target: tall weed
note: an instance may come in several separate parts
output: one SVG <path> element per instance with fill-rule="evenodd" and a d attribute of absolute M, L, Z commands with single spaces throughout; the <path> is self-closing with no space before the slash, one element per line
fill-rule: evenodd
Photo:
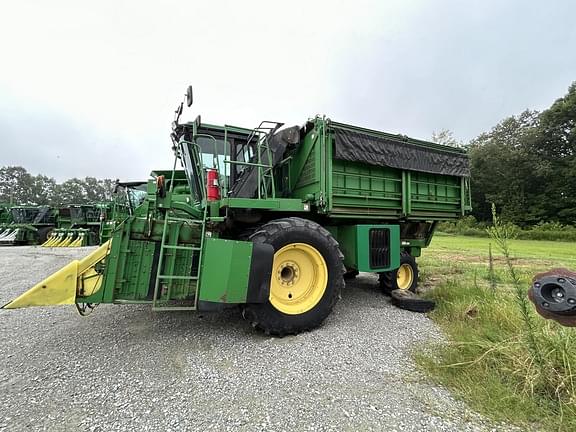
<path fill-rule="evenodd" d="M 447 279 L 428 294 L 437 301 L 437 308 L 430 316 L 444 328 L 450 343 L 438 345 L 435 350 L 418 353 L 417 360 L 431 375 L 463 397 L 477 410 L 496 419 L 519 424 L 528 429 L 563 431 L 576 431 L 576 330 L 562 327 L 557 323 L 543 319 L 535 314 L 526 294 L 531 269 L 515 269 L 510 243 L 518 234 L 518 230 L 500 220 L 493 210 L 493 225 L 483 230 L 504 257 L 504 271 L 499 278 L 498 290 L 492 289 L 490 262 L 486 263 L 487 279 L 480 283 L 476 276 L 477 267 L 470 265 L 462 273 Z M 442 265 L 438 263 L 436 271 L 442 271 Z M 439 278 L 442 273 L 434 274 L 429 276 Z M 497 267 L 498 260 L 492 266 Z"/>

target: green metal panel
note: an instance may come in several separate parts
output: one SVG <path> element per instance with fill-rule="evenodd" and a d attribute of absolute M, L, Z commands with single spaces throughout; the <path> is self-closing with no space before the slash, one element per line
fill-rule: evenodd
<path fill-rule="evenodd" d="M 335 160 L 331 163 L 333 167 L 332 176 L 333 181 L 332 194 L 332 213 L 335 217 L 340 214 L 345 215 L 364 215 L 379 216 L 389 219 L 395 219 L 403 217 L 418 219 L 427 219 L 436 217 L 446 219 L 458 218 L 462 213 L 466 204 L 462 199 L 462 182 L 460 177 L 405 171 L 387 167 L 380 167 L 354 162 Z"/>
<path fill-rule="evenodd" d="M 279 198 L 258 199 L 238 198 L 225 198 L 220 201 L 220 207 L 241 208 L 266 209 L 270 210 L 287 211 L 307 211 L 309 207 L 307 208 L 305 203 L 301 199 Z"/>
<path fill-rule="evenodd" d="M 332 175 L 332 213 L 355 214 L 359 213 L 396 218 L 400 218 L 402 211 L 402 175 L 401 171 L 385 167 L 379 167 L 353 162 L 334 160 L 332 164 L 333 168 Z"/>
<path fill-rule="evenodd" d="M 291 197 L 311 201 L 315 204 L 317 213 L 326 213 L 335 218 L 379 219 L 394 221 L 404 218 L 408 220 L 441 220 L 457 218 L 470 208 L 468 179 L 455 176 L 425 173 L 334 159 L 334 137 L 327 119 L 317 118 L 313 120 L 314 128 L 310 130 L 294 153 L 289 155 L 289 173 Z M 417 145 L 446 150 L 445 146 L 413 140 Z M 389 135 L 348 126 L 347 127 L 379 134 Z M 462 151 L 454 150 L 457 154 Z"/>
<path fill-rule="evenodd" d="M 414 172 L 411 176 L 409 183 L 411 192 L 410 196 L 411 200 L 411 213 L 426 212 L 439 212 L 454 213 L 455 216 L 459 216 L 462 212 L 463 203 L 461 194 L 462 188 L 461 178 L 452 176 Z"/>
<path fill-rule="evenodd" d="M 289 178 L 290 180 L 289 189 L 293 198 L 307 199 L 310 197 L 318 204 L 320 203 L 321 181 L 321 149 L 323 140 L 323 136 L 316 128 L 304 137 L 304 139 L 298 147 L 292 157 L 289 168 Z"/>
<path fill-rule="evenodd" d="M 246 301 L 253 244 L 248 242 L 210 238 L 206 238 L 204 245 L 199 300 L 204 301 L 223 303 L 242 303 Z"/>
<path fill-rule="evenodd" d="M 368 224 L 364 225 L 355 225 L 339 226 L 336 231 L 339 244 L 344 256 L 344 263 L 346 267 L 365 272 L 377 272 L 386 271 L 398 268 L 400 263 L 400 231 L 398 225 L 379 225 Z M 389 237 L 388 250 L 390 255 L 389 264 L 386 266 L 372 266 L 370 259 L 370 235 L 371 231 L 376 229 L 387 229 L 389 232 Z M 330 231 L 334 234 L 334 229 Z"/>
<path fill-rule="evenodd" d="M 146 241 L 128 240 L 127 243 L 129 254 L 123 254 L 121 258 L 123 283 L 117 279 L 115 285 L 114 300 L 137 301 L 149 300 L 148 296 L 153 265 L 154 260 L 155 242 Z"/>

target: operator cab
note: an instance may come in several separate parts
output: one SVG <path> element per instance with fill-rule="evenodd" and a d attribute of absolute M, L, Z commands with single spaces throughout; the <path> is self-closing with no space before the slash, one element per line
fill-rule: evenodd
<path fill-rule="evenodd" d="M 278 130 L 285 124 L 277 122 L 263 121 L 257 128 L 249 129 L 227 125 L 221 126 L 203 124 L 199 116 L 192 122 L 180 124 L 179 120 L 183 110 L 183 101 L 176 110 L 171 135 L 174 151 L 184 167 L 194 203 L 200 203 L 205 199 L 216 200 L 221 197 L 248 198 L 275 197 L 274 169 L 281 161 L 288 146 L 298 144 L 302 130 L 296 126 L 288 129 Z M 190 86 L 186 93 L 186 103 L 189 107 L 192 103 L 192 90 Z"/>

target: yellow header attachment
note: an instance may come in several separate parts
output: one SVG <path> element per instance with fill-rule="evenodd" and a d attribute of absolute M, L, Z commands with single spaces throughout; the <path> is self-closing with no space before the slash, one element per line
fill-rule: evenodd
<path fill-rule="evenodd" d="M 103 279 L 103 275 L 97 272 L 95 268 L 96 264 L 105 259 L 110 249 L 111 239 L 83 259 L 73 261 L 2 307 L 6 309 L 25 308 L 23 307 L 74 304 L 76 300 L 76 295 L 81 291 L 83 296 L 88 296 L 96 292 L 100 289 Z"/>

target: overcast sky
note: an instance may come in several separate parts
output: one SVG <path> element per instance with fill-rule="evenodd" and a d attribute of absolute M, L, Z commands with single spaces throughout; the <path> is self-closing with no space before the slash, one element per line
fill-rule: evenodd
<path fill-rule="evenodd" d="M 429 140 L 433 131 L 450 128 L 458 139 L 467 141 L 496 124 L 499 120 L 527 109 L 546 109 L 576 78 L 576 2 L 572 1 L 322 1 L 221 1 L 31 1 L 4 2 L 0 18 L 0 165 L 22 165 L 34 174 L 43 173 L 60 181 L 72 177 L 96 176 L 130 180 L 147 178 L 151 169 L 172 167 L 169 134 L 173 111 L 190 83 L 195 89 L 195 105 L 184 114 L 188 120 L 201 113 L 203 121 L 253 127 L 265 119 L 300 125 L 309 117 L 321 113 L 340 121 Z"/>

